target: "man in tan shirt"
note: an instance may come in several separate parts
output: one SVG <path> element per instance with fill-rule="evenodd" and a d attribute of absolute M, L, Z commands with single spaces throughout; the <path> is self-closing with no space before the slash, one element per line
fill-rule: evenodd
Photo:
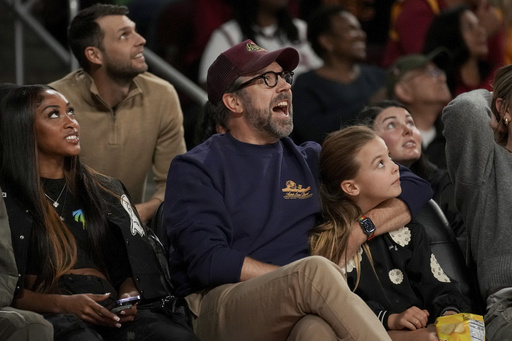
<path fill-rule="evenodd" d="M 183 116 L 176 90 L 166 81 L 148 72 L 143 53 L 145 39 L 136 32 L 135 25 L 127 16 L 128 10 L 123 6 L 96 4 L 79 12 L 72 22 L 68 32 L 68 40 L 74 54 L 82 68 L 69 74 L 50 85 L 65 95 L 75 110 L 76 116 L 81 128 L 81 161 L 97 171 L 121 180 L 127 188 L 143 221 L 149 221 L 164 197 L 167 173 L 171 160 L 177 155 L 186 152 L 183 125 Z M 152 166 L 156 190 L 148 201 L 144 201 L 146 177 Z"/>

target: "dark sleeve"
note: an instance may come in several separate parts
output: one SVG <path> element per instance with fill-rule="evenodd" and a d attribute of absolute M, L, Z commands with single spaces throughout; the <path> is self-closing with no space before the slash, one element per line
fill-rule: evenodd
<path fill-rule="evenodd" d="M 399 164 L 400 178 L 402 192 L 398 198 L 405 202 L 413 218 L 427 202 L 431 199 L 433 194 L 430 185 L 427 181 L 416 175 L 406 167 Z"/>
<path fill-rule="evenodd" d="M 437 317 L 442 315 L 447 310 L 451 310 L 461 312 L 469 312 L 471 309 L 468 298 L 463 295 L 457 282 L 449 278 L 443 270 L 435 257 L 431 252 L 429 240 L 424 227 L 418 223 L 412 223 L 416 226 L 410 228 L 411 234 L 412 256 L 407 265 L 407 272 L 414 290 L 420 297 L 430 314 L 429 321 L 433 322 Z"/>
<path fill-rule="evenodd" d="M 233 249 L 231 245 L 235 232 L 231 217 L 225 204 L 223 193 L 214 185 L 213 181 L 202 166 L 197 165 L 195 161 L 182 155 L 175 158 L 170 167 L 163 214 L 167 230 L 167 234 L 187 267 L 186 272 L 188 278 L 192 278 L 204 288 L 229 283 L 239 282 L 241 271 L 246 252 Z"/>
<path fill-rule="evenodd" d="M 391 312 L 385 309 L 383 305 L 376 301 L 370 300 L 366 301 L 365 302 L 375 314 L 377 317 L 381 322 L 386 330 L 389 330 L 388 323 L 388 319 Z"/>

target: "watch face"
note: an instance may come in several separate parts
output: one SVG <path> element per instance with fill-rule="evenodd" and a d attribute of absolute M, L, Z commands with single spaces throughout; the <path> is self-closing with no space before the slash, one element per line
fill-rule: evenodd
<path fill-rule="evenodd" d="M 373 223 L 370 218 L 366 217 L 364 219 L 360 220 L 360 225 L 363 230 L 364 233 L 368 235 L 372 234 L 375 230 L 376 229 L 374 224 Z"/>

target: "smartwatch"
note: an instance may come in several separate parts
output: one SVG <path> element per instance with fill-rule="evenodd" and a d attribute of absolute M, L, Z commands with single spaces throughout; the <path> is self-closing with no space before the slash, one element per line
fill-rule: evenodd
<path fill-rule="evenodd" d="M 361 216 L 359 219 L 359 223 L 361 227 L 363 232 L 367 235 L 367 240 L 369 240 L 373 238 L 374 237 L 376 228 L 374 224 L 370 218 L 365 216 Z"/>

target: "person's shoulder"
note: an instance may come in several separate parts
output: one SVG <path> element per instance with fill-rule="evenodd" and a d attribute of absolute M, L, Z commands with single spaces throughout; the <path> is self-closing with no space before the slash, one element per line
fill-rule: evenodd
<path fill-rule="evenodd" d="M 318 157 L 319 154 L 321 149 L 321 145 L 318 143 L 314 141 L 306 141 L 298 145 L 294 142 L 292 138 L 288 137 L 281 139 L 282 143 L 290 148 L 292 148 L 296 149 L 303 154 L 309 157 L 312 156 Z"/>
<path fill-rule="evenodd" d="M 227 29 L 235 27 L 239 27 L 239 26 L 238 22 L 234 19 L 230 19 L 221 25 L 218 29 Z"/>
<path fill-rule="evenodd" d="M 144 89 L 145 88 L 149 87 L 154 88 L 155 86 L 158 87 L 164 87 L 170 89 L 174 89 L 174 87 L 171 83 L 164 79 L 149 72 L 144 72 L 135 77 L 134 80 L 139 87 Z"/>
<path fill-rule="evenodd" d="M 386 76 L 386 70 L 383 68 L 379 66 L 371 64 L 361 63 L 363 64 L 358 64 L 360 65 L 361 73 L 362 76 L 368 78 L 372 78 L 381 80 L 385 80 Z"/>
<path fill-rule="evenodd" d="M 69 86 L 73 84 L 80 83 L 89 78 L 83 69 L 79 69 L 69 73 L 63 77 L 48 84 L 50 86 L 54 88 L 59 91 L 61 91 L 59 88 L 63 86 Z"/>
<path fill-rule="evenodd" d="M 181 158 L 185 159 L 192 158 L 204 159 L 209 155 L 213 153 L 217 153 L 217 150 L 223 151 L 227 151 L 226 148 L 227 145 L 231 144 L 231 139 L 225 134 L 214 134 L 201 143 L 197 145 L 185 153 L 180 155 L 176 156 L 176 158 Z"/>
<path fill-rule="evenodd" d="M 479 89 L 471 91 L 460 94 L 456 97 L 444 108 L 443 113 L 450 112 L 454 106 L 458 108 L 473 107 L 490 107 L 491 100 L 493 95 L 487 90 L 483 89 Z"/>
<path fill-rule="evenodd" d="M 85 167 L 94 179 L 96 181 L 101 185 L 109 189 L 111 189 L 122 188 L 122 184 L 120 180 L 102 173 L 98 172 L 87 166 L 82 166 Z"/>
<path fill-rule="evenodd" d="M 307 28 L 307 22 L 305 20 L 298 18 L 293 18 L 293 20 L 292 20 L 295 26 L 300 30 L 306 30 Z"/>

